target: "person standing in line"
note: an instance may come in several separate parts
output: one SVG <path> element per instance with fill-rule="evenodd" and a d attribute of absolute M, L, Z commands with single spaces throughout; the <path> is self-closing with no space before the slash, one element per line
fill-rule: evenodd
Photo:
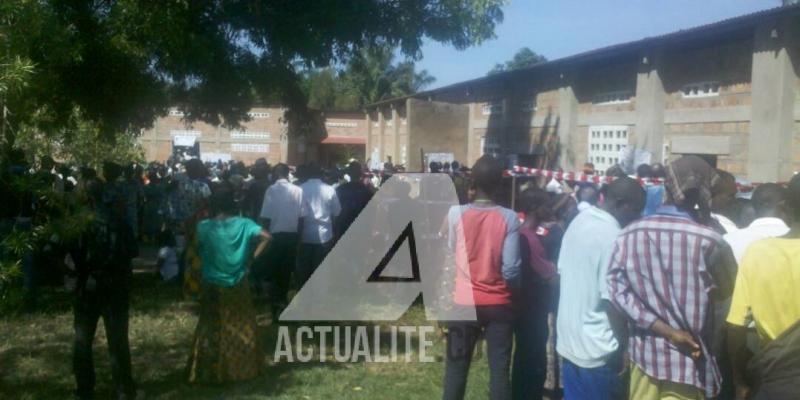
<path fill-rule="evenodd" d="M 627 177 L 617 179 L 603 188 L 605 200 L 601 207 L 592 206 L 579 214 L 566 230 L 563 240 L 558 265 L 560 280 L 560 298 L 557 317 L 557 352 L 563 359 L 563 374 L 564 398 L 568 400 L 610 400 L 622 398 L 625 392 L 624 383 L 622 375 L 625 371 L 624 363 L 625 319 L 610 303 L 606 278 L 611 255 L 617 236 L 623 228 L 640 216 L 644 207 L 646 194 L 637 181 Z"/>
<path fill-rule="evenodd" d="M 753 193 L 752 200 L 753 207 L 757 218 L 747 227 L 734 232 L 725 234 L 724 237 L 731 247 L 738 264 L 740 264 L 747 249 L 751 244 L 763 239 L 782 236 L 788 233 L 790 229 L 784 221 L 785 217 L 782 207 L 786 198 L 786 190 L 780 185 L 773 183 L 766 183 L 757 187 Z"/>
<path fill-rule="evenodd" d="M 362 210 L 366 207 L 372 196 L 370 189 L 363 183 L 361 178 L 363 173 L 361 163 L 354 161 L 348 165 L 346 172 L 350 178 L 349 182 L 342 184 L 336 188 L 336 193 L 339 199 L 342 210 L 335 223 L 336 235 L 337 240 L 344 234 Z"/>
<path fill-rule="evenodd" d="M 301 185 L 302 193 L 302 199 L 301 218 L 302 222 L 301 243 L 298 256 L 296 274 L 297 288 L 301 288 L 328 254 L 332 247 L 334 235 L 333 223 L 335 218 L 341 213 L 341 206 L 335 189 L 321 180 L 323 175 L 319 165 L 307 165 L 306 173 L 308 180 Z"/>
<path fill-rule="evenodd" d="M 512 386 L 513 398 L 518 400 L 541 399 L 547 372 L 547 362 L 548 314 L 551 308 L 552 287 L 558 286 L 558 277 L 555 264 L 548 260 L 545 248 L 541 241 L 540 234 L 544 232 L 541 224 L 552 219 L 551 202 L 550 197 L 543 189 L 531 188 L 520 193 L 519 202 L 524 212 L 524 221 L 519 230 L 521 263 L 520 288 L 514 292 L 513 301 L 517 315 L 515 326 L 515 347 L 512 372 Z"/>
<path fill-rule="evenodd" d="M 271 170 L 269 165 L 264 158 L 258 158 L 252 168 L 251 172 L 253 179 L 248 183 L 244 201 L 245 204 L 244 209 L 245 215 L 255 220 L 259 218 L 263 203 L 263 199 L 267 190 L 271 183 L 270 178 L 270 174 Z"/>
<path fill-rule="evenodd" d="M 464 398 L 469 370 L 475 345 L 482 333 L 488 345 L 488 357 L 490 376 L 490 398 L 494 400 L 506 400 L 512 397 L 509 377 L 514 323 L 514 311 L 512 305 L 512 288 L 518 286 L 520 277 L 519 222 L 515 213 L 511 210 L 497 205 L 492 199 L 502 180 L 502 165 L 493 157 L 486 155 L 477 160 L 472 170 L 475 198 L 467 205 L 452 207 L 447 214 L 449 249 L 454 252 L 456 268 L 454 299 L 455 307 L 467 310 L 474 308 L 477 321 L 453 321 L 448 323 L 443 399 L 448 400 L 459 400 Z"/>
<path fill-rule="evenodd" d="M 264 251 L 271 237 L 269 233 L 249 218 L 238 216 L 238 206 L 235 201 L 233 189 L 224 183 L 215 189 L 210 200 L 211 217 L 200 222 L 197 226 L 198 251 L 202 262 L 202 282 L 199 309 L 199 317 L 192 344 L 187 370 L 189 383 L 216 384 L 255 378 L 262 370 L 264 358 L 261 336 L 257 326 L 256 315 L 247 278 L 249 262 Z"/>
<path fill-rule="evenodd" d="M 717 396 L 721 383 L 721 375 L 711 348 L 713 332 L 713 302 L 730 296 L 735 275 L 735 263 L 732 252 L 719 234 L 704 224 L 710 221 L 711 189 L 718 175 L 705 161 L 695 156 L 685 156 L 668 165 L 666 184 L 668 202 L 654 214 L 631 224 L 621 232 L 614 247 L 607 275 L 610 299 L 626 316 L 629 322 L 629 351 L 632 368 L 630 379 L 630 400 L 668 399 L 700 399 Z"/>
<path fill-rule="evenodd" d="M 72 364 L 77 386 L 75 396 L 79 399 L 90 399 L 94 398 L 95 376 L 92 347 L 99 318 L 103 318 L 108 345 L 113 380 L 117 397 L 121 399 L 132 399 L 136 397 L 136 388 L 132 377 L 129 338 L 129 316 L 131 281 L 131 260 L 137 253 L 136 241 L 127 214 L 127 197 L 121 182 L 117 182 L 123 171 L 121 166 L 110 162 L 104 164 L 103 171 L 106 183 L 91 186 L 87 204 L 94 214 L 92 222 L 71 253 L 77 271 L 76 300 L 74 306 L 74 327 L 75 333 Z"/>
<path fill-rule="evenodd" d="M 792 228 L 785 236 L 764 239 L 750 245 L 743 256 L 738 272 L 730 310 L 727 320 L 730 325 L 728 332 L 728 343 L 733 365 L 733 373 L 737 399 L 776 400 L 796 399 L 798 395 L 797 383 L 800 379 L 800 274 L 800 175 L 795 175 L 789 184 L 785 203 L 780 204 Z M 748 347 L 747 340 L 748 327 L 752 322 L 755 326 L 759 339 L 759 349 L 754 355 Z"/>
<path fill-rule="evenodd" d="M 298 233 L 302 211 L 303 190 L 289 181 L 290 168 L 285 164 L 279 164 L 274 167 L 273 172 L 277 179 L 273 185 L 266 189 L 260 213 L 262 224 L 272 235 L 272 243 L 263 256 L 257 260 L 254 275 L 256 286 L 259 290 L 263 280 L 267 277 L 271 282 L 272 286 L 271 299 L 273 320 L 277 321 L 278 317 L 287 304 L 287 296 L 291 281 L 291 276 L 295 266 L 295 256 L 298 245 Z"/>

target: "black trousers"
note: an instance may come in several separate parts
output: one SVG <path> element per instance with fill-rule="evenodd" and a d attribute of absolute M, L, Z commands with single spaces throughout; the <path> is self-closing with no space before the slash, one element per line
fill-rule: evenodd
<path fill-rule="evenodd" d="M 514 325 L 514 313 L 511 305 L 500 305 L 496 306 L 476 306 L 477 321 L 458 321 L 448 323 L 446 364 L 445 371 L 443 400 L 460 400 L 464 398 L 468 374 L 475 346 L 482 333 L 487 342 L 490 377 L 490 400 L 506 400 L 511 399 L 511 388 L 509 374 L 512 349 L 512 340 Z"/>
<path fill-rule="evenodd" d="M 99 318 L 102 317 L 107 338 L 113 382 L 118 396 L 130 398 L 135 397 L 136 389 L 132 378 L 128 331 L 129 327 L 129 310 L 130 276 L 129 273 L 96 281 L 79 289 L 74 308 L 74 323 L 75 337 L 73 351 L 73 369 L 77 384 L 76 397 L 81 398 L 92 398 L 94 394 L 95 374 L 92 356 L 92 346 Z"/>
<path fill-rule="evenodd" d="M 514 400 L 540 399 L 543 397 L 543 389 L 547 371 L 547 357 L 546 350 L 548 334 L 548 308 L 539 298 L 533 299 L 528 298 L 525 302 L 518 303 L 521 308 L 517 310 L 517 319 L 515 325 L 515 344 L 516 348 L 514 353 L 512 373 L 512 387 Z"/>
<path fill-rule="evenodd" d="M 291 279 L 292 273 L 295 268 L 295 256 L 297 251 L 298 237 L 297 233 L 280 232 L 272 234 L 272 240 L 264 254 L 258 261 L 258 268 L 254 277 L 257 285 L 266 279 L 269 283 L 270 302 L 272 303 L 273 313 L 277 315 L 286 307 L 288 299 L 288 293 L 291 283 Z"/>
<path fill-rule="evenodd" d="M 300 246 L 297 258 L 297 268 L 295 272 L 295 278 L 298 291 L 306 282 L 325 258 L 332 248 L 334 241 L 330 241 L 322 244 L 302 243 Z"/>

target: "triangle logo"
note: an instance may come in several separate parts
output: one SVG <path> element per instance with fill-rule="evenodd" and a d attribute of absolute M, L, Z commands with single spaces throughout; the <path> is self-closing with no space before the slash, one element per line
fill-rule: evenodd
<path fill-rule="evenodd" d="M 420 273 L 412 222 L 410 221 L 381 260 L 377 266 L 368 277 L 367 282 L 421 282 Z M 401 271 L 394 271 L 398 268 L 390 268 L 395 263 L 390 263 L 394 257 L 399 252 L 409 252 L 411 263 L 411 276 L 397 276 L 393 274 Z M 392 272 L 392 274 L 383 274 L 386 272 Z"/>

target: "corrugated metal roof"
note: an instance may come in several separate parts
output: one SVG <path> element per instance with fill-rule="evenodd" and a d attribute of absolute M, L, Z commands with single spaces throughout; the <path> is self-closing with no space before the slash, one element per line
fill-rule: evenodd
<path fill-rule="evenodd" d="M 800 14 L 800 4 L 781 6 L 755 12 L 669 33 L 612 45 L 541 63 L 525 68 L 503 72 L 460 82 L 407 96 L 384 100 L 366 106 L 367 108 L 395 102 L 412 97 L 425 97 L 467 86 L 503 79 L 512 75 L 524 74 L 554 66 L 596 58 L 609 57 L 621 53 L 631 52 L 640 48 L 653 46 L 661 42 L 683 40 L 699 36 L 703 36 L 745 29 L 767 19 L 782 15 Z"/>

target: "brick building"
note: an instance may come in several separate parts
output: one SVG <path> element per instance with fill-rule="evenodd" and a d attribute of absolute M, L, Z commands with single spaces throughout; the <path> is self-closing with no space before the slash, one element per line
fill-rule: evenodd
<path fill-rule="evenodd" d="M 517 70 L 466 81 L 407 97 L 371 104 L 368 109 L 367 157 L 404 164 L 411 170 L 421 170 L 428 154 L 447 153 L 453 159 L 471 164 L 485 152 L 514 157 L 520 162 L 572 170 L 589 160 L 601 171 L 617 162 L 627 147 L 646 151 L 654 163 L 686 154 L 697 154 L 740 177 L 761 181 L 787 180 L 800 164 L 800 6 L 785 6 L 668 34 L 603 48 Z"/>
<path fill-rule="evenodd" d="M 340 163 L 350 158 L 363 159 L 366 139 L 366 121 L 362 113 L 330 112 L 316 112 L 317 120 L 306 133 L 292 132 L 290 125 L 284 118 L 285 109 L 278 106 L 253 108 L 248 114 L 250 120 L 241 122 L 241 128 L 231 129 L 220 126 L 214 126 L 201 121 L 187 123 L 182 112 L 174 108 L 165 116 L 157 119 L 151 129 L 143 131 L 139 139 L 148 161 L 164 161 L 176 152 L 185 151 L 208 161 L 225 160 L 236 160 L 250 164 L 262 157 L 273 165 L 279 162 L 298 164 L 308 161 L 315 161 L 323 163 Z"/>

